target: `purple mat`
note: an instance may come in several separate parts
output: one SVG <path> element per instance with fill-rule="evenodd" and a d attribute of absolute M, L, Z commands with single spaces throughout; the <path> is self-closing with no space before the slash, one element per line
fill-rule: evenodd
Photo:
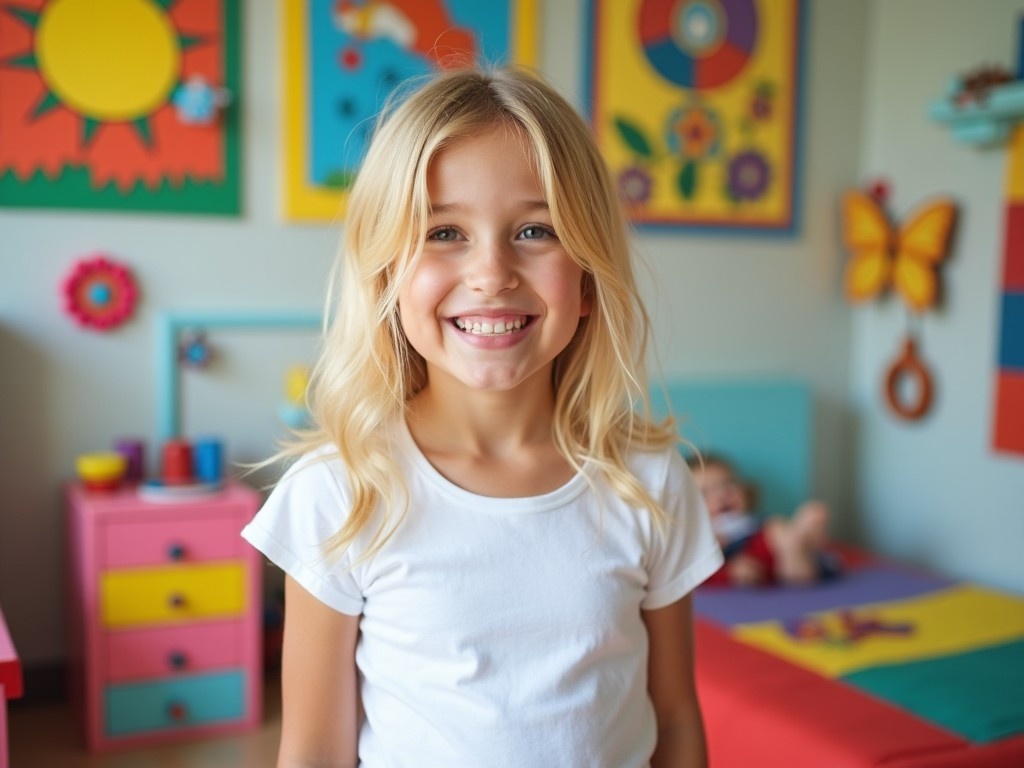
<path fill-rule="evenodd" d="M 697 615 L 725 627 L 763 621 L 792 619 L 809 613 L 849 606 L 914 597 L 951 586 L 955 581 L 892 565 L 875 563 L 852 569 L 833 581 L 806 587 L 779 587 L 746 589 L 733 587 L 701 587 L 696 591 L 694 606 Z"/>

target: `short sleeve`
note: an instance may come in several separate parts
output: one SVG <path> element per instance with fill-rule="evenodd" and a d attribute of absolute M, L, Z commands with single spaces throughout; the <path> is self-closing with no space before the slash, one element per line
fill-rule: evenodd
<path fill-rule="evenodd" d="M 669 519 L 668 528 L 653 530 L 650 556 L 648 562 L 648 582 L 647 593 L 640 606 L 645 609 L 656 609 L 670 605 L 685 596 L 720 568 L 723 563 L 723 555 L 713 533 L 708 512 L 691 472 L 680 454 L 673 448 L 668 458 L 660 500 Z"/>
<path fill-rule="evenodd" d="M 343 525 L 349 506 L 341 465 L 336 456 L 321 451 L 301 458 L 283 476 L 253 519 L 242 531 L 243 537 L 320 601 L 342 613 L 356 616 L 362 612 L 363 599 L 361 591 L 347 557 L 333 558 L 327 556 L 325 544 Z"/>

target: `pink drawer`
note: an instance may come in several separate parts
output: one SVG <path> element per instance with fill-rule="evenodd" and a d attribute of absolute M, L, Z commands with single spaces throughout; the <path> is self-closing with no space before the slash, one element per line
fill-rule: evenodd
<path fill-rule="evenodd" d="M 243 621 L 232 621 L 151 629 L 109 631 L 104 636 L 104 657 L 106 661 L 106 680 L 112 682 L 120 682 L 170 676 L 241 665 L 244 639 L 247 629 Z"/>
<path fill-rule="evenodd" d="M 243 554 L 246 544 L 239 534 L 244 523 L 237 517 L 186 518 L 185 519 L 112 522 L 102 527 L 100 554 L 100 568 L 115 568 L 227 559 L 236 558 Z"/>

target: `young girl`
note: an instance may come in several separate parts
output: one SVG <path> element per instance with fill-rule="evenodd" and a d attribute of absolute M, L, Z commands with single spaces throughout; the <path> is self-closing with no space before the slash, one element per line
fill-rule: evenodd
<path fill-rule="evenodd" d="M 583 121 L 549 85 L 520 71 L 461 71 L 438 75 L 381 121 L 349 199 L 337 300 L 310 388 L 314 427 L 293 450 L 296 460 L 243 535 L 287 572 L 283 673 L 283 719 L 279 766 L 354 766 L 704 766 L 705 746 L 692 669 L 691 592 L 722 560 L 696 486 L 678 450 L 672 426 L 647 419 L 643 362 L 647 326 L 631 267 L 625 226 L 614 186 Z"/>

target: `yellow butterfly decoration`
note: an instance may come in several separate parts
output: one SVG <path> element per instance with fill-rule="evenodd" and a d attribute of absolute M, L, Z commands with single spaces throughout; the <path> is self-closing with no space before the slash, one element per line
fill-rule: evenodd
<path fill-rule="evenodd" d="M 874 197 L 857 189 L 845 192 L 842 201 L 842 233 L 844 246 L 852 255 L 845 270 L 845 295 L 852 302 L 860 302 L 876 296 L 892 285 L 912 310 L 922 312 L 933 306 L 938 298 L 938 282 L 937 267 L 945 257 L 956 214 L 956 204 L 946 196 L 930 199 L 916 209 L 897 229 Z"/>

